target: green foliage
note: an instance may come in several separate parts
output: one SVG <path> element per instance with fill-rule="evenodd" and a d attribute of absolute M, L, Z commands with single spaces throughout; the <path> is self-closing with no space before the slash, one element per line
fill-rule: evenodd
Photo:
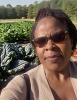
<path fill-rule="evenodd" d="M 15 6 L 17 7 L 12 7 L 9 3 L 6 7 L 4 6 L 0 6 L 0 17 L 1 19 L 5 19 L 8 18 L 6 19 L 11 18 L 11 19 L 18 18 L 23 18 L 21 17 L 28 18 L 34 18 L 36 15 L 37 11 L 41 8 L 45 7 L 56 8 L 54 9 L 58 8 L 63 9 L 69 16 L 69 17 L 73 18 L 73 16 L 77 17 L 77 0 L 43 0 L 42 2 L 38 3 L 38 1 L 35 1 L 34 4 L 30 4 L 29 6 L 23 5 L 25 6 L 17 5 Z"/>
<path fill-rule="evenodd" d="M 70 18 L 74 18 L 72 17 L 77 14 L 77 0 L 66 0 L 61 2 L 63 3 L 60 5 L 62 5 L 62 9 L 68 14 Z"/>
<path fill-rule="evenodd" d="M 5 83 L 6 83 L 8 78 L 9 77 L 13 75 L 15 75 L 19 73 L 23 73 L 21 72 L 25 71 L 23 72 L 27 71 L 32 68 L 38 65 L 39 64 L 40 64 L 38 57 L 37 57 L 33 47 L 32 48 L 32 44 L 28 43 L 28 45 L 27 43 L 24 49 L 20 44 L 14 43 L 5 43 L 4 42 L 3 47 L 1 55 L 1 59 L 0 70 L 0 87 L 2 87 L 4 82 Z"/>
<path fill-rule="evenodd" d="M 0 42 L 5 42 L 12 43 L 22 41 L 22 42 L 27 41 L 29 41 L 29 36 L 31 28 L 33 24 L 34 23 L 30 21 L 26 21 L 24 22 L 20 22 L 6 23 L 1 23 L 0 26 Z"/>
<path fill-rule="evenodd" d="M 33 15 L 33 11 L 34 7 L 31 3 L 31 5 L 29 5 L 28 9 L 27 18 L 33 18 L 34 16 Z"/>

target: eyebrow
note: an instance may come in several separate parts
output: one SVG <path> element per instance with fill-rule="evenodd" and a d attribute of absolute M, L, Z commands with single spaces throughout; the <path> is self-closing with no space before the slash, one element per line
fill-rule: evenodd
<path fill-rule="evenodd" d="M 66 32 L 69 32 L 65 30 L 65 31 L 60 30 L 62 31 L 58 31 L 54 32 L 51 36 L 51 33 L 46 35 L 45 33 L 43 36 L 43 34 L 37 37 L 33 37 L 35 38 L 44 37 L 46 36 L 46 37 L 52 36 L 56 34 L 68 33 Z M 49 36 L 47 36 L 47 35 L 48 35 Z"/>

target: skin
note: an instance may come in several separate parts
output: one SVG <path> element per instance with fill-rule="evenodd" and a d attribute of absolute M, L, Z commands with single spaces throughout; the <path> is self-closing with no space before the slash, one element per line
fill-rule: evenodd
<path fill-rule="evenodd" d="M 52 91 L 55 98 L 55 100 L 76 100 L 75 94 L 73 90 L 71 82 L 69 76 L 69 63 L 72 52 L 72 41 L 69 36 L 69 33 L 68 35 L 67 33 L 66 38 L 63 42 L 59 43 L 55 43 L 51 40 L 48 40 L 47 44 L 41 47 L 39 46 L 35 46 L 35 49 L 40 61 L 44 68 L 45 74 L 48 81 L 48 83 Z M 46 17 L 39 20 L 39 21 L 36 27 L 35 32 L 35 38 L 40 37 L 44 35 L 44 36 L 48 36 L 52 35 L 56 32 L 61 31 L 66 31 L 67 29 L 67 27 L 66 26 L 61 24 L 58 20 L 53 17 Z M 67 94 L 68 92 L 70 94 Z M 67 90 L 67 93 L 66 92 Z"/>
<path fill-rule="evenodd" d="M 66 35 L 66 38 L 64 42 L 60 43 L 55 43 L 51 40 L 48 40 L 47 44 L 46 45 L 42 47 L 36 46 L 36 51 L 41 63 L 43 64 L 43 65 L 48 71 L 49 72 L 51 73 L 51 71 L 55 71 L 56 72 L 61 71 L 59 72 L 64 72 L 64 69 L 65 71 L 68 65 L 69 61 L 69 60 L 71 56 L 72 50 L 72 46 L 71 41 L 69 35 Z M 41 19 L 38 23 L 36 27 L 35 34 L 35 38 L 40 37 L 44 35 L 44 36 L 48 36 L 52 35 L 51 36 L 56 32 L 62 31 L 66 31 L 67 29 L 67 28 L 59 23 L 58 20 L 54 19 L 56 18 L 51 17 L 48 17 Z M 54 55 L 58 56 L 54 58 L 53 57 Z"/>

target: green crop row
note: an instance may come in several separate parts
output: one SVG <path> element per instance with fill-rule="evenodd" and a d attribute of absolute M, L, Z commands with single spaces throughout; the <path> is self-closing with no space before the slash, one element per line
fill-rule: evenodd
<path fill-rule="evenodd" d="M 2 43 L 7 42 L 8 43 L 12 43 L 22 41 L 22 42 L 27 41 L 29 41 L 29 36 L 31 28 L 34 22 L 32 21 L 25 21 L 23 22 L 18 22 L 4 23 L 0 23 L 0 42 Z"/>

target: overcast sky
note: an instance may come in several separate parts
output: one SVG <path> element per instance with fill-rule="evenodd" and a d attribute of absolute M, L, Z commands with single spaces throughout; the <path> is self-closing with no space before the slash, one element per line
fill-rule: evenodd
<path fill-rule="evenodd" d="M 7 4 L 11 4 L 12 6 L 21 5 L 26 5 L 29 6 L 27 5 L 32 4 L 36 1 L 38 1 L 38 3 L 42 1 L 45 1 L 43 0 L 0 0 L 0 5 L 2 5 L 6 6 Z"/>

